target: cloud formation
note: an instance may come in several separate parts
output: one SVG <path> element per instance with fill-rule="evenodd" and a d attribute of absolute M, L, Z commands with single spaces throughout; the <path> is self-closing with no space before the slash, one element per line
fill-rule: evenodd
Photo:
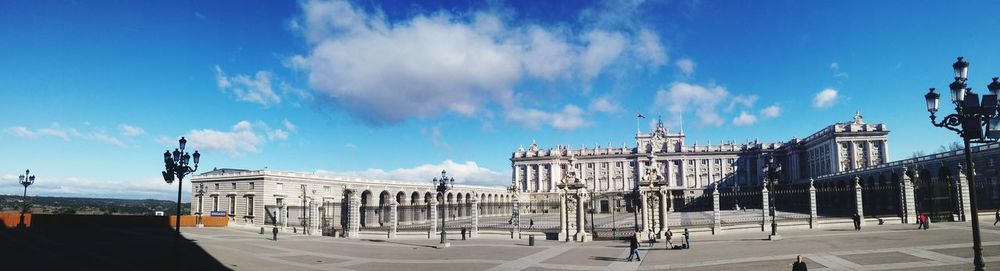
<path fill-rule="evenodd" d="M 165 184 L 161 178 L 151 176 L 129 181 L 117 181 L 99 180 L 83 177 L 46 177 L 35 182 L 28 190 L 28 196 L 42 195 L 47 196 L 80 197 L 115 198 L 176 200 L 177 186 Z M 23 187 L 17 182 L 17 174 L 5 174 L 0 177 L 0 194 L 20 194 Z M 184 185 L 182 194 L 185 201 L 190 200 L 190 185 Z"/>
<path fill-rule="evenodd" d="M 695 65 L 696 65 L 693 60 L 686 58 L 685 59 L 681 59 L 675 62 L 675 64 L 680 71 L 685 75 L 688 76 L 692 76 L 694 73 Z"/>
<path fill-rule="evenodd" d="M 121 130 L 123 135 L 131 137 L 142 135 L 146 132 L 140 127 L 132 126 L 124 123 L 119 125 L 120 130 Z"/>
<path fill-rule="evenodd" d="M 64 128 L 58 123 L 52 123 L 49 127 L 41 128 L 34 130 L 21 126 L 12 126 L 4 130 L 5 133 L 21 137 L 29 138 L 50 137 L 54 137 L 61 138 L 66 141 L 71 141 L 70 137 L 76 137 L 81 135 L 75 128 Z"/>
<path fill-rule="evenodd" d="M 463 163 L 458 163 L 451 160 L 445 160 L 440 163 L 434 164 L 424 164 L 409 168 L 399 168 L 388 170 L 373 168 L 362 171 L 350 171 L 342 172 L 322 170 L 316 170 L 315 173 L 323 175 L 336 176 L 344 176 L 364 178 L 405 181 L 426 183 L 432 178 L 440 176 L 442 170 L 447 170 L 448 176 L 456 178 L 456 183 L 467 184 L 495 186 L 504 186 L 510 183 L 510 173 L 506 172 L 497 172 L 487 168 L 479 166 L 475 161 L 467 161 Z"/>
<path fill-rule="evenodd" d="M 729 92 L 722 86 L 713 85 L 705 86 L 680 82 L 674 82 L 668 88 L 658 90 L 654 102 L 654 107 L 659 108 L 665 108 L 675 116 L 680 115 L 686 112 L 694 112 L 698 117 L 698 124 L 702 126 L 720 126 L 726 122 L 723 119 L 717 111 L 717 107 L 721 103 L 729 96 Z"/>
<path fill-rule="evenodd" d="M 742 111 L 738 116 L 733 119 L 733 124 L 737 126 L 744 126 L 751 125 L 757 122 L 757 117 L 745 111 Z"/>
<path fill-rule="evenodd" d="M 505 117 L 508 122 L 512 122 L 528 128 L 537 129 L 545 125 L 547 125 L 558 130 L 568 131 L 583 127 L 590 126 L 592 123 L 583 118 L 584 111 L 580 108 L 574 105 L 565 105 L 561 111 L 553 112 L 547 112 L 536 109 L 514 109 L 507 112 Z"/>
<path fill-rule="evenodd" d="M 781 111 L 780 107 L 777 105 L 771 105 L 761 110 L 761 116 L 767 118 L 774 118 L 779 116 Z"/>
<path fill-rule="evenodd" d="M 281 103 L 281 97 L 276 94 L 272 88 L 272 73 L 265 71 L 258 71 L 253 77 L 246 75 L 237 75 L 229 78 L 219 66 L 215 65 L 217 87 L 222 91 L 228 91 L 233 93 L 238 100 L 260 104 L 265 107 Z"/>
<path fill-rule="evenodd" d="M 828 108 L 832 107 L 835 103 L 839 96 L 837 90 L 832 88 L 826 88 L 816 94 L 812 102 L 813 107 L 821 109 Z"/>
<path fill-rule="evenodd" d="M 668 60 L 657 35 L 650 31 L 611 30 L 593 27 L 575 31 L 535 24 L 517 24 L 510 16 L 484 12 L 458 14 L 448 11 L 438 11 L 432 14 L 419 14 L 392 23 L 377 9 L 370 12 L 344 1 L 304 1 L 302 5 L 303 14 L 291 23 L 292 28 L 301 33 L 310 49 L 308 53 L 291 57 L 291 66 L 307 74 L 309 84 L 318 94 L 355 117 L 371 124 L 395 123 L 411 118 L 424 118 L 446 113 L 469 116 L 482 111 L 484 106 L 497 105 L 505 109 L 516 109 L 514 88 L 527 77 L 546 81 L 581 82 L 585 85 L 622 59 L 660 65 Z M 628 54 L 631 50 L 642 53 Z"/>

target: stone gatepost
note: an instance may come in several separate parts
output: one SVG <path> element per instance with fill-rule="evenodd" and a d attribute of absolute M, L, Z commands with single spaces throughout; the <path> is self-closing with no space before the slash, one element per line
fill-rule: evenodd
<path fill-rule="evenodd" d="M 472 238 L 474 238 L 478 236 L 479 226 L 479 220 L 480 212 L 478 206 L 478 199 L 474 197 L 471 201 L 471 207 L 472 225 L 471 232 L 470 234 Z"/>
<path fill-rule="evenodd" d="M 398 210 L 398 203 L 394 198 L 390 202 L 390 211 L 389 215 L 390 221 L 389 220 L 390 226 L 389 232 L 387 237 L 391 239 L 397 237 L 398 223 L 398 217 L 399 219 Z"/>
<path fill-rule="evenodd" d="M 346 238 L 355 238 L 359 237 L 360 223 L 360 199 L 359 192 L 355 191 L 351 191 L 350 196 L 348 203 L 348 228 L 346 232 Z"/>
<path fill-rule="evenodd" d="M 863 200 L 862 187 L 860 183 L 860 177 L 856 175 L 854 179 L 855 187 L 855 194 L 856 212 L 860 218 L 860 222 L 862 225 L 865 224 L 863 205 Z"/>
<path fill-rule="evenodd" d="M 818 222 L 817 208 L 816 199 L 816 189 L 814 185 L 814 179 L 810 178 L 809 183 L 809 196 L 810 212 L 810 216 L 809 225 L 811 229 L 818 227 L 819 223 Z"/>
<path fill-rule="evenodd" d="M 720 233 L 721 231 L 721 223 L 720 200 L 720 194 L 718 190 L 718 183 L 715 183 L 712 195 L 713 201 L 713 228 L 712 230 L 713 234 Z"/>
<path fill-rule="evenodd" d="M 322 235 L 322 232 L 320 230 L 318 203 L 314 200 L 310 199 L 308 202 L 309 213 L 308 224 L 309 230 L 307 231 L 309 235 Z"/>
<path fill-rule="evenodd" d="M 520 211 L 519 200 L 516 196 L 512 198 L 512 208 L 511 221 L 512 225 L 511 236 L 512 239 L 520 239 L 519 211 Z"/>
<path fill-rule="evenodd" d="M 769 193 L 767 189 L 766 184 L 762 190 L 762 213 L 761 211 L 762 216 L 761 231 L 766 231 L 766 225 L 770 224 L 769 207 Z"/>
<path fill-rule="evenodd" d="M 565 191 L 561 191 L 560 194 L 561 198 L 560 199 L 560 229 L 558 239 L 565 241 L 569 241 L 568 228 L 568 208 L 567 206 L 568 196 Z"/>
<path fill-rule="evenodd" d="M 288 215 L 287 206 L 285 203 L 281 203 L 283 204 L 279 207 L 279 218 L 281 221 L 283 229 L 284 228 L 288 228 L 288 218 L 287 220 Z"/>
<path fill-rule="evenodd" d="M 585 191 L 577 191 L 577 211 L 577 234 L 575 239 L 579 242 L 587 242 L 591 240 L 591 238 L 585 230 L 585 209 L 584 211 Z"/>
<path fill-rule="evenodd" d="M 966 173 L 962 167 L 959 167 L 959 172 L 955 181 L 955 186 L 958 190 L 957 192 L 958 196 L 959 206 L 960 210 L 958 210 L 959 217 L 959 221 L 966 221 L 971 215 L 971 207 L 969 197 L 969 181 L 967 177 Z"/>
<path fill-rule="evenodd" d="M 668 228 L 669 216 L 667 204 L 667 199 L 669 192 L 665 188 L 661 187 L 660 192 L 661 197 L 660 198 L 660 226 L 659 231 L 657 235 L 659 239 L 666 239 L 666 232 Z"/>
<path fill-rule="evenodd" d="M 650 211 L 647 197 L 649 193 L 640 192 L 640 197 L 641 217 L 642 225 L 641 232 L 644 234 L 651 230 L 650 227 Z"/>
<path fill-rule="evenodd" d="M 918 217 L 916 213 L 916 205 L 914 193 L 914 181 L 919 178 L 917 170 L 913 170 L 913 177 L 907 176 L 907 170 L 904 166 L 902 179 L 900 182 L 901 187 L 900 192 L 901 206 L 903 213 L 902 224 L 914 224 L 918 223 L 917 219 Z"/>
<path fill-rule="evenodd" d="M 436 224 L 438 219 L 437 208 L 438 203 L 436 198 L 432 198 L 429 204 L 429 216 L 430 214 L 429 225 L 428 238 L 432 238 L 433 234 L 437 234 L 437 226 Z"/>

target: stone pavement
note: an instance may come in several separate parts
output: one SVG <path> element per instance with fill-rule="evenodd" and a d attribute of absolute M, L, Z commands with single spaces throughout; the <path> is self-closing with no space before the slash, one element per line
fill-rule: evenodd
<path fill-rule="evenodd" d="M 527 246 L 527 240 L 493 239 L 453 240 L 451 248 L 435 249 L 436 239 L 393 240 L 349 239 L 281 234 L 278 241 L 269 240 L 270 234 L 262 235 L 250 230 L 235 228 L 206 228 L 186 230 L 184 234 L 225 266 L 237 270 L 270 270 L 279 269 L 312 270 L 663 270 L 788 270 L 796 255 L 803 254 L 811 270 L 954 270 L 971 269 L 971 230 L 968 223 L 936 223 L 928 230 L 918 230 L 915 225 L 866 225 L 862 232 L 855 232 L 850 225 L 834 225 L 817 229 L 779 229 L 785 240 L 767 242 L 765 233 L 757 231 L 731 232 L 718 235 L 698 234 L 693 236 L 692 250 L 668 250 L 662 242 L 652 247 L 642 247 L 641 262 L 625 262 L 628 244 L 620 241 L 602 241 L 586 243 L 566 243 L 554 241 L 538 241 L 536 246 Z M 982 232 L 985 258 L 988 269 L 1000 266 L 1000 230 L 985 222 L 991 219 L 984 216 Z"/>

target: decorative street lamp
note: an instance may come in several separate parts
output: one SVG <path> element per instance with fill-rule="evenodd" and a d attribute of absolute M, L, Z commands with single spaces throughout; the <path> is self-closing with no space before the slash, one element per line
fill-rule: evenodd
<path fill-rule="evenodd" d="M 442 200 L 441 208 L 442 216 L 441 239 L 440 243 L 444 247 L 448 247 L 446 236 L 446 216 L 445 212 L 446 208 L 445 206 L 447 202 L 446 195 L 447 191 L 452 190 L 454 183 L 454 178 L 450 178 L 446 176 L 446 171 L 442 169 L 441 175 L 441 179 L 436 178 L 432 179 L 437 192 L 440 193 Z"/>
<path fill-rule="evenodd" d="M 22 209 L 20 215 L 20 221 L 17 227 L 23 228 L 26 226 L 24 222 L 24 216 L 28 209 L 28 203 L 26 197 L 26 191 L 27 187 L 33 184 L 35 180 L 35 176 L 30 174 L 30 170 L 26 170 L 25 174 L 19 176 L 19 180 L 20 184 L 24 186 L 24 193 L 22 197 Z"/>
<path fill-rule="evenodd" d="M 778 181 L 779 176 L 782 169 L 780 163 L 775 162 L 772 154 L 768 159 L 762 169 L 767 179 L 767 187 L 769 191 L 768 196 L 769 210 L 769 214 L 771 218 L 771 230 L 772 228 L 771 236 L 778 236 L 777 231 L 776 215 L 775 196 L 774 186 Z"/>
<path fill-rule="evenodd" d="M 1000 140 L 1000 118 L 997 113 L 997 97 L 1000 92 L 1000 78 L 994 76 L 992 82 L 986 86 L 990 93 L 983 95 L 980 103 L 980 95 L 975 93 L 967 86 L 969 62 L 965 61 L 963 57 L 959 57 L 953 65 L 955 80 L 949 86 L 956 113 L 945 116 L 941 122 L 936 122 L 936 113 L 939 108 L 939 101 L 940 96 L 933 87 L 924 96 L 932 125 L 954 131 L 963 139 L 965 160 L 967 165 L 966 176 L 968 180 L 975 182 L 975 172 L 971 154 L 971 143 L 991 143 Z M 983 270 L 985 265 L 982 257 L 982 253 L 976 197 L 976 185 L 969 185 L 969 195 L 972 220 L 972 229 L 975 270 Z"/>
<path fill-rule="evenodd" d="M 183 136 L 179 141 L 179 147 L 171 153 L 168 149 L 163 155 L 166 170 L 161 172 L 166 183 L 170 184 L 176 179 L 178 183 L 177 212 L 176 223 L 176 241 L 179 241 L 181 237 L 180 232 L 181 200 L 181 190 L 183 186 L 182 182 L 184 177 L 196 171 L 200 159 L 200 155 L 197 150 L 192 154 L 184 152 L 187 141 Z M 194 168 L 189 166 L 193 157 Z"/>

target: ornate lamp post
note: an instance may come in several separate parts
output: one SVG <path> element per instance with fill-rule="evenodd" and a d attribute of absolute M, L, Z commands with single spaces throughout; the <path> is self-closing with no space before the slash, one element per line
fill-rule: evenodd
<path fill-rule="evenodd" d="M 441 205 L 442 218 L 441 239 L 440 243 L 445 247 L 448 247 L 448 243 L 446 237 L 446 216 L 445 212 L 446 208 L 445 206 L 447 202 L 446 195 L 447 191 L 452 190 L 454 183 L 454 178 L 450 178 L 446 176 L 446 171 L 442 169 L 441 175 L 441 179 L 435 178 L 434 177 L 433 181 L 436 191 L 440 194 L 443 201 Z"/>
<path fill-rule="evenodd" d="M 19 182 L 24 188 L 24 192 L 22 198 L 22 209 L 20 215 L 20 221 L 18 227 L 22 228 L 26 226 L 24 223 L 24 216 L 28 209 L 28 203 L 26 197 L 26 191 L 27 187 L 33 184 L 35 180 L 35 176 L 30 174 L 30 170 L 26 170 L 25 174 L 19 176 Z"/>
<path fill-rule="evenodd" d="M 184 177 L 196 171 L 200 159 L 200 155 L 197 150 L 192 154 L 184 152 L 187 141 L 183 136 L 179 141 L 179 147 L 171 153 L 168 149 L 163 155 L 166 170 L 161 172 L 166 183 L 170 184 L 176 179 L 178 183 L 177 212 L 176 223 L 176 240 L 179 241 L 181 237 L 180 232 L 181 200 L 181 190 L 183 186 L 182 182 Z M 189 166 L 193 157 L 194 168 Z"/>
<path fill-rule="evenodd" d="M 939 108 L 939 101 L 940 95 L 931 87 L 925 98 L 932 125 L 956 132 L 963 140 L 967 179 L 975 183 L 975 172 L 971 154 L 971 143 L 990 143 L 1000 140 L 1000 118 L 997 113 L 997 97 L 1000 92 L 1000 78 L 994 77 L 992 82 L 987 87 L 991 94 L 983 95 L 980 103 L 980 95 L 973 92 L 967 85 L 969 62 L 965 61 L 963 57 L 959 57 L 953 65 L 955 79 L 949 86 L 956 113 L 947 115 L 940 122 L 936 122 L 936 113 Z M 972 229 L 975 270 L 983 270 L 985 265 L 982 257 L 982 253 L 976 197 L 976 187 L 973 183 L 969 188 L 970 209 L 972 218 Z"/>
<path fill-rule="evenodd" d="M 777 236 L 776 209 L 774 197 L 775 197 L 774 185 L 778 182 L 778 178 L 782 169 L 780 164 L 774 161 L 774 157 L 770 156 L 768 160 L 762 168 L 767 180 L 767 187 L 769 191 L 768 197 L 769 209 L 769 214 L 771 218 L 771 230 L 772 228 L 771 236 Z"/>

